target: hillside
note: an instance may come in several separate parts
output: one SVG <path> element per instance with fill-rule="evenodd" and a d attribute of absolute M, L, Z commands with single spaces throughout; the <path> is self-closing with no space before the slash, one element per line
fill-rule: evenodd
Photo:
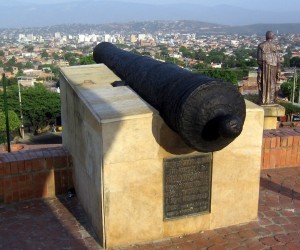
<path fill-rule="evenodd" d="M 106 33 L 119 33 L 123 34 L 138 33 L 147 33 L 156 34 L 160 33 L 164 34 L 177 33 L 195 33 L 198 35 L 223 34 L 265 34 L 266 30 L 271 30 L 280 34 L 296 33 L 300 33 L 300 23 L 280 24 L 260 24 L 241 26 L 232 26 L 209 23 L 198 21 L 185 20 L 173 21 L 168 21 L 158 20 L 156 21 L 134 22 L 99 24 L 98 25 L 92 24 L 76 24 L 60 25 L 41 27 L 29 28 L 9 29 L 9 33 L 33 33 L 44 34 L 58 32 L 76 35 L 82 33 L 95 33 L 99 34 Z M 8 29 L 1 30 L 4 31 Z"/>
<path fill-rule="evenodd" d="M 287 23 L 283 24 L 277 23 L 279 24 L 259 24 L 240 26 L 234 26 L 225 28 L 225 32 L 229 34 L 265 34 L 266 31 L 271 30 L 280 34 L 289 34 L 287 33 L 293 34 L 300 33 L 300 23 Z"/>

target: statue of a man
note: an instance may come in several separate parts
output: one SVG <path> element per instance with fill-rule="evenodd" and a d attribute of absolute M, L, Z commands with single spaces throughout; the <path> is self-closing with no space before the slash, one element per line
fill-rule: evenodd
<path fill-rule="evenodd" d="M 258 45 L 257 54 L 257 61 L 259 66 L 257 79 L 259 94 L 259 103 L 263 105 L 266 104 L 274 104 L 275 100 L 277 96 L 277 81 L 280 75 L 280 63 L 279 50 L 277 45 L 273 43 L 274 34 L 270 31 L 266 31 L 266 40 Z"/>

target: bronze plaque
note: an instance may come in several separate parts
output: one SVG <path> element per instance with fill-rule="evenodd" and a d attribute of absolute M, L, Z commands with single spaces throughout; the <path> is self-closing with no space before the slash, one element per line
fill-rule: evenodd
<path fill-rule="evenodd" d="M 204 154 L 186 157 L 181 157 L 164 159 L 164 219 L 170 219 L 179 217 L 183 217 L 195 214 L 204 213 L 210 213 L 211 187 L 211 164 L 212 154 L 208 153 Z"/>

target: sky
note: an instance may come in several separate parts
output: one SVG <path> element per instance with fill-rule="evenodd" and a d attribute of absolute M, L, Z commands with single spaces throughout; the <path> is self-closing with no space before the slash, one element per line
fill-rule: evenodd
<path fill-rule="evenodd" d="M 137 3 L 158 4 L 183 3 L 194 3 L 203 5 L 208 6 L 212 6 L 222 4 L 230 5 L 249 9 L 278 10 L 276 11 L 292 9 L 295 10 L 300 10 L 300 0 L 252 0 L 248 1 L 242 0 L 112 0 L 118 2 L 133 2 Z M 8 4 L 21 3 L 45 4 L 54 3 L 70 3 L 75 2 L 80 0 L 8 0 L 10 1 L 4 0 L 0 0 L 0 3 L 10 3 Z M 98 1 L 110 1 L 108 0 L 85 0 L 85 2 Z"/>
<path fill-rule="evenodd" d="M 153 4 L 159 4 L 182 3 L 193 3 L 207 6 L 211 6 L 223 4 L 244 8 L 256 10 L 270 10 L 274 11 L 289 10 L 300 10 L 300 0 L 252 0 L 248 1 L 244 0 L 112 0 L 118 2 L 131 2 Z M 80 0 L 8 0 L 10 1 L 4 0 L 0 0 L 0 3 L 7 3 L 7 2 L 11 4 L 15 2 L 24 3 L 46 4 L 49 3 L 70 3 L 75 2 Z M 85 0 L 85 2 L 98 1 L 112 1 L 110 0 Z"/>
<path fill-rule="evenodd" d="M 35 25 L 43 26 L 50 25 L 72 23 L 91 23 L 95 24 L 117 22 L 160 20 L 193 20 L 228 25 L 247 25 L 261 23 L 300 23 L 300 0 L 252 0 L 248 1 L 244 0 L 0 0 L 0 8 L 5 10 L 0 17 L 0 27 L 29 27 Z"/>

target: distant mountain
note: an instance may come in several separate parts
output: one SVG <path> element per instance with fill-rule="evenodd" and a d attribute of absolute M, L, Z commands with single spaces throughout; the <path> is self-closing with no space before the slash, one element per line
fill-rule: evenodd
<path fill-rule="evenodd" d="M 273 12 L 265 10 L 256 11 L 238 7 L 234 7 L 229 5 L 205 6 L 198 4 L 185 3 L 183 4 L 166 4 L 156 5 L 152 4 L 138 3 L 127 2 L 109 1 L 87 1 L 80 0 L 72 2 L 56 3 L 31 4 L 20 1 L 17 6 L 14 2 L 0 3 L 1 12 L 0 19 L 0 27 L 6 28 L 15 27 L 31 27 L 52 25 L 77 23 L 98 24 L 118 22 L 146 21 L 159 20 L 194 20 L 225 25 L 248 25 L 258 23 L 296 23 L 300 22 L 298 11 L 294 10 L 278 12 Z"/>
<path fill-rule="evenodd" d="M 223 25 L 198 21 L 186 20 L 166 21 L 160 20 L 155 21 L 140 22 L 118 23 L 114 23 L 108 24 L 96 25 L 93 27 L 98 27 L 100 30 L 110 32 L 115 31 L 121 33 L 135 32 L 140 33 L 153 33 L 151 34 L 160 33 L 195 33 L 199 35 L 206 34 L 243 34 L 247 35 L 252 34 L 265 34 L 269 30 L 283 34 L 294 33 L 292 34 L 300 33 L 300 23 L 268 24 L 259 24 L 239 26 L 235 26 Z"/>
<path fill-rule="evenodd" d="M 279 34 L 286 34 L 290 33 L 291 34 L 295 34 L 300 33 L 300 22 L 298 23 L 288 23 L 268 24 L 259 24 L 240 26 L 235 26 L 227 27 L 223 30 L 228 34 L 264 34 L 269 30 L 276 32 L 278 31 Z"/>
<path fill-rule="evenodd" d="M 97 25 L 100 28 L 105 31 L 111 31 L 109 32 L 115 31 L 121 33 L 135 32 L 138 33 L 149 33 L 154 34 L 161 33 L 165 34 L 170 33 L 194 33 L 201 34 L 222 33 L 225 28 L 229 28 L 229 26 L 203 22 L 199 21 L 185 20 L 168 21 L 164 20 L 157 20 L 155 21 L 134 22 L 122 23 L 116 23 Z"/>
<path fill-rule="evenodd" d="M 300 23 L 280 24 L 260 24 L 241 26 L 232 26 L 209 23 L 190 20 L 183 20 L 171 21 L 157 20 L 155 21 L 133 22 L 98 24 L 69 24 L 27 28 L 21 28 L 9 29 L 9 33 L 23 33 L 46 34 L 60 32 L 63 34 L 71 34 L 76 35 L 82 33 L 94 33 L 98 34 L 109 33 L 119 33 L 123 34 L 146 33 L 156 34 L 160 33 L 164 34 L 179 33 L 195 33 L 198 35 L 223 34 L 234 34 L 249 35 L 253 34 L 264 35 L 268 29 L 281 34 L 295 33 L 300 33 Z"/>

